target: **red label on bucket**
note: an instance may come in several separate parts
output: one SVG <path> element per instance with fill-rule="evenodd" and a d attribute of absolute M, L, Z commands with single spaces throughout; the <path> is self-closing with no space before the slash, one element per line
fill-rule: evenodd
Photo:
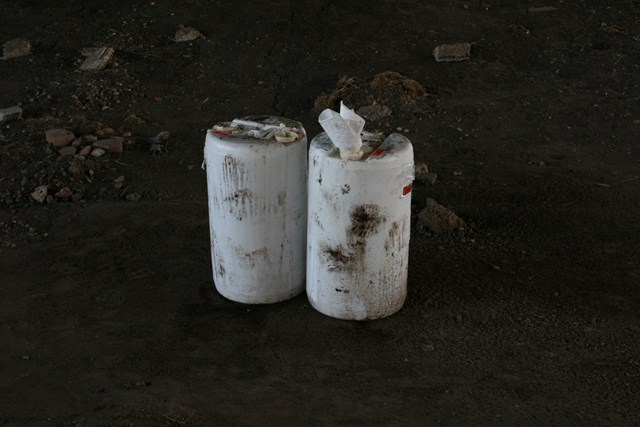
<path fill-rule="evenodd" d="M 371 156 L 378 157 L 382 155 L 384 151 L 384 149 L 382 148 L 378 148 L 373 152 Z"/>
<path fill-rule="evenodd" d="M 403 197 L 408 195 L 408 194 L 412 192 L 412 190 L 413 184 L 411 183 L 409 184 L 403 188 L 402 195 Z"/>

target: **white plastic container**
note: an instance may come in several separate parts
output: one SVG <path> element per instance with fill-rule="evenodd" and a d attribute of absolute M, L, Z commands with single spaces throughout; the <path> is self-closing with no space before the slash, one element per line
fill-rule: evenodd
<path fill-rule="evenodd" d="M 339 151 L 324 132 L 312 139 L 309 154 L 309 188 L 307 248 L 307 295 L 312 306 L 323 314 L 340 319 L 359 320 L 382 318 L 397 312 L 404 303 L 407 292 L 407 284 L 412 184 L 414 176 L 413 150 L 410 141 L 400 134 L 393 134 L 385 139 L 382 135 L 363 133 L 362 158 L 358 160 L 342 160 Z"/>
<path fill-rule="evenodd" d="M 300 123 L 283 118 L 268 116 L 256 116 L 220 123 L 207 132 L 204 152 L 207 175 L 212 264 L 215 286 L 219 293 L 233 301 L 252 304 L 273 303 L 291 298 L 304 292 L 306 243 L 307 159 L 307 141 L 305 131 Z"/>

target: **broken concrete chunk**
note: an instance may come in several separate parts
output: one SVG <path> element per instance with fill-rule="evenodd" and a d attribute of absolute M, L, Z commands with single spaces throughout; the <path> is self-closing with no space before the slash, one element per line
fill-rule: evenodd
<path fill-rule="evenodd" d="M 13 120 L 17 120 L 21 118 L 23 111 L 19 106 L 13 106 L 5 109 L 0 109 L 0 123 L 9 121 Z"/>
<path fill-rule="evenodd" d="M 468 60 L 470 57 L 471 43 L 458 43 L 456 44 L 444 44 L 436 47 L 433 52 L 434 57 L 437 62 L 452 62 Z"/>
<path fill-rule="evenodd" d="M 424 221 L 428 228 L 436 234 L 447 233 L 465 228 L 465 224 L 463 220 L 459 218 L 456 214 L 449 209 L 441 205 L 431 198 L 428 198 L 426 206 L 418 215 L 421 220 Z"/>
<path fill-rule="evenodd" d="M 28 55 L 31 53 L 31 44 L 28 40 L 20 38 L 16 38 L 7 42 L 3 44 L 3 55 L 2 59 L 6 60 L 20 57 Z"/>
<path fill-rule="evenodd" d="M 87 56 L 86 58 L 80 66 L 79 69 L 85 71 L 96 71 L 104 69 L 106 67 L 113 57 L 114 49 L 110 47 L 101 47 L 99 48 L 87 48 L 83 49 L 82 53 Z"/>
<path fill-rule="evenodd" d="M 195 40 L 204 36 L 196 29 L 192 27 L 179 27 L 175 34 L 174 41 L 177 42 L 185 42 Z"/>
<path fill-rule="evenodd" d="M 31 193 L 31 196 L 35 201 L 39 203 L 43 203 L 46 199 L 48 192 L 48 186 L 46 185 L 42 185 L 38 187 Z"/>

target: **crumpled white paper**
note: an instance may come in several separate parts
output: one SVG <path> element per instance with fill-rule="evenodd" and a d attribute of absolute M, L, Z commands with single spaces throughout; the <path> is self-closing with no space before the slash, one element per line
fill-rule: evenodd
<path fill-rule="evenodd" d="M 341 101 L 340 108 L 340 114 L 330 109 L 326 109 L 321 112 L 318 121 L 331 140 L 339 148 L 342 158 L 356 160 L 363 156 L 360 149 L 362 145 L 361 134 L 365 124 L 365 120 L 350 109 Z"/>

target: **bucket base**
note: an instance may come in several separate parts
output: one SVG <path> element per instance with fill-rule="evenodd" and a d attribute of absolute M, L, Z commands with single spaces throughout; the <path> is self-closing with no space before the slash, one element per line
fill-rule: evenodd
<path fill-rule="evenodd" d="M 314 309 L 325 315 L 336 319 L 345 320 L 350 320 L 363 321 L 380 319 L 388 317 L 398 312 L 403 307 L 406 297 L 406 296 L 400 300 L 396 301 L 392 306 L 387 307 L 383 310 L 373 310 L 368 312 L 364 311 L 349 311 L 341 307 L 328 307 L 324 305 L 319 305 L 307 294 L 309 302 Z"/>
<path fill-rule="evenodd" d="M 295 297 L 303 293 L 305 288 L 303 283 L 299 288 L 295 288 L 284 293 L 276 294 L 272 294 L 267 297 L 263 295 L 247 295 L 234 292 L 227 289 L 222 289 L 216 285 L 216 290 L 224 297 L 229 300 L 239 303 L 256 305 L 261 304 L 271 304 L 281 302 Z"/>

